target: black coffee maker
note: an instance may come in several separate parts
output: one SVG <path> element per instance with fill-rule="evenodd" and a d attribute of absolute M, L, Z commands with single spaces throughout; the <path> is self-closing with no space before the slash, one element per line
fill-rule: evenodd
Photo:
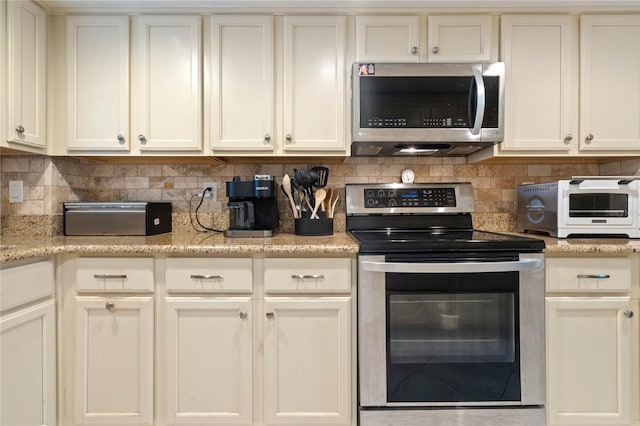
<path fill-rule="evenodd" d="M 254 175 L 253 180 L 243 181 L 236 175 L 232 181 L 226 182 L 226 190 L 229 201 L 228 205 L 229 215 L 229 228 L 224 234 L 228 237 L 270 237 L 277 231 L 279 220 L 276 191 L 277 186 L 272 175 Z"/>

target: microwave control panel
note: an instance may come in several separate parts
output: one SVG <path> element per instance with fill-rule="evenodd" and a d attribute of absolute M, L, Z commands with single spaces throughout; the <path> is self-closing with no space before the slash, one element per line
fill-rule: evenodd
<path fill-rule="evenodd" d="M 372 118 L 368 118 L 366 127 L 371 128 L 415 128 L 419 127 L 428 128 L 465 128 L 469 126 L 464 118 L 453 118 L 449 117 L 445 118 L 424 118 L 421 124 L 414 122 L 411 119 L 403 118 L 370 117 Z"/>
<path fill-rule="evenodd" d="M 366 208 L 395 207 L 456 207 L 455 188 L 398 188 L 386 189 L 364 188 L 364 200 Z"/>

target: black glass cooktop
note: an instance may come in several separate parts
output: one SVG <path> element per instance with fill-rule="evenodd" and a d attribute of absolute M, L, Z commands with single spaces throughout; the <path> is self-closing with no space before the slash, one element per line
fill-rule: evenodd
<path fill-rule="evenodd" d="M 475 230 L 463 230 L 432 229 L 428 230 L 353 230 L 349 232 L 357 240 L 360 246 L 360 253 L 373 254 L 401 253 L 458 251 L 499 251 L 540 252 L 545 246 L 545 242 L 539 239 Z"/>

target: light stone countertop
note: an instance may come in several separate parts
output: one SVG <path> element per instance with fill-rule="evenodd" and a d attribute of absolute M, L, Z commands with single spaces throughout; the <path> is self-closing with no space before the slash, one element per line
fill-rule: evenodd
<path fill-rule="evenodd" d="M 315 255 L 325 254 L 334 255 L 338 254 L 353 255 L 358 254 L 358 244 L 347 233 L 335 233 L 329 236 L 300 236 L 292 234 L 278 234 L 270 238 L 225 238 L 222 234 L 190 232 L 186 233 L 169 233 L 146 237 L 140 236 L 70 236 L 42 237 L 26 241 L 17 237 L 2 237 L 0 247 L 0 263 L 67 253 L 99 255 L 122 254 L 163 254 L 196 255 L 243 255 L 266 254 Z"/>
<path fill-rule="evenodd" d="M 67 253 L 99 255 L 122 254 L 168 254 L 191 255 L 243 255 L 266 254 L 315 255 L 330 254 L 356 255 L 358 251 L 358 243 L 346 233 L 335 233 L 329 236 L 309 237 L 290 234 L 278 234 L 270 238 L 226 238 L 220 234 L 187 232 L 185 233 L 170 233 L 147 237 L 117 236 L 67 237 L 63 236 L 34 238 L 28 239 L 17 237 L 2 237 L 0 244 L 0 263 Z M 528 234 L 515 234 L 544 240 L 546 244 L 545 253 L 549 255 L 584 254 L 617 254 L 640 253 L 640 240 L 621 239 L 560 239 Z"/>

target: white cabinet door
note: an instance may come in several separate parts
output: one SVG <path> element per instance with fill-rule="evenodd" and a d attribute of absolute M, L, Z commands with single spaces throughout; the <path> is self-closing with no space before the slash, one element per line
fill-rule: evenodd
<path fill-rule="evenodd" d="M 609 16 L 581 16 L 580 26 L 580 149 L 585 152 L 608 152 L 613 153 L 626 151 L 636 155 L 640 149 L 640 78 L 640 14 L 634 14 Z"/>
<path fill-rule="evenodd" d="M 152 297 L 76 297 L 76 315 L 74 409 L 75 424 L 83 425 L 102 424 L 135 425 L 151 425 L 153 421 L 154 351 L 154 314 Z"/>
<path fill-rule="evenodd" d="M 273 16 L 231 16 L 219 15 L 211 17 L 210 62 L 210 93 L 209 97 L 210 113 L 210 142 L 213 153 L 235 151 L 244 152 L 249 151 L 269 154 L 274 152 L 274 73 L 273 50 Z"/>
<path fill-rule="evenodd" d="M 0 319 L 0 378 L 2 376 L 0 394 L 0 424 L 5 425 L 35 426 L 56 425 L 56 368 L 55 301 L 51 300 L 16 312 Z"/>
<path fill-rule="evenodd" d="M 165 340 L 166 368 L 166 415 L 168 424 L 185 425 L 203 424 L 218 425 L 252 425 L 252 305 L 250 297 L 232 298 L 210 298 L 202 299 L 169 297 L 166 302 Z"/>
<path fill-rule="evenodd" d="M 625 315 L 630 309 L 630 302 L 628 297 L 576 298 L 549 297 L 547 301 L 547 337 L 548 425 L 626 425 L 630 423 L 631 389 L 631 325 L 634 320 Z"/>
<path fill-rule="evenodd" d="M 46 148 L 46 13 L 33 2 L 20 0 L 7 2 L 8 29 L 7 76 L 7 115 L 7 139 L 11 142 L 42 149 Z"/>
<path fill-rule="evenodd" d="M 455 15 L 450 16 L 428 16 L 428 62 L 466 62 L 493 61 L 497 60 L 498 36 L 498 17 L 487 15 Z"/>
<path fill-rule="evenodd" d="M 265 297 L 264 362 L 265 371 L 264 395 L 265 425 L 349 425 L 351 418 L 351 338 L 350 297 L 294 299 Z"/>
<path fill-rule="evenodd" d="M 346 114 L 345 77 L 349 71 L 345 68 L 346 26 L 346 16 L 284 16 L 283 73 L 283 117 L 284 153 L 295 155 L 305 154 L 346 155 L 346 129 L 345 124 Z"/>
<path fill-rule="evenodd" d="M 130 147 L 129 122 L 129 16 L 68 16 L 67 21 L 67 150 L 83 150 L 128 151 Z"/>
<path fill-rule="evenodd" d="M 567 154 L 575 143 L 571 143 L 572 139 L 577 138 L 578 120 L 577 100 L 578 82 L 577 18 L 570 16 L 508 15 L 502 17 L 502 59 L 505 63 L 505 117 L 505 140 L 497 148 L 501 152 L 533 150 L 538 153 L 543 152 L 562 154 Z"/>
<path fill-rule="evenodd" d="M 418 62 L 420 58 L 420 47 L 419 43 L 420 29 L 420 18 L 416 16 L 356 16 L 356 61 L 361 62 L 369 61 L 404 62 Z"/>
<path fill-rule="evenodd" d="M 142 152 L 181 151 L 195 153 L 202 151 L 201 65 L 201 18 L 197 16 L 162 16 L 142 15 L 134 18 L 133 43 L 133 67 L 132 98 L 133 110 L 132 129 L 138 148 Z"/>

